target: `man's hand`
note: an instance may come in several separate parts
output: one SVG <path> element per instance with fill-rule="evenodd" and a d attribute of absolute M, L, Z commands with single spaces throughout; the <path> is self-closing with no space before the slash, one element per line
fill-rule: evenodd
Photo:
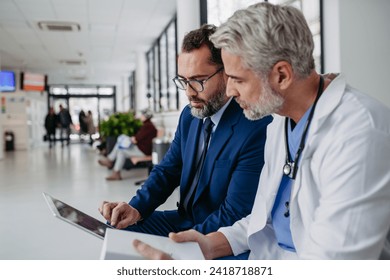
<path fill-rule="evenodd" d="M 207 235 L 204 235 L 192 229 L 177 233 L 170 233 L 169 236 L 174 241 L 179 243 L 184 242 L 197 242 L 199 245 L 204 256 L 206 260 L 209 259 L 213 259 L 219 257 L 231 255 L 232 251 L 230 245 L 225 237 L 222 233 L 218 232 L 214 232 Z M 133 245 L 137 251 L 143 256 L 148 259 L 157 260 L 168 260 L 173 258 L 170 255 L 151 246 L 143 242 L 138 240 L 134 240 Z"/>
<path fill-rule="evenodd" d="M 189 230 L 176 233 L 170 233 L 169 236 L 172 240 L 179 243 L 184 242 L 197 242 L 199 245 L 204 256 L 206 260 L 215 258 L 214 254 L 216 249 L 217 241 L 220 234 L 224 240 L 226 240 L 222 234 L 217 232 L 212 233 L 205 235 L 195 230 L 191 229 Z"/>
<path fill-rule="evenodd" d="M 133 242 L 133 245 L 137 252 L 138 252 L 144 257 L 147 259 L 154 260 L 172 260 L 172 257 L 168 254 L 153 247 L 139 240 L 135 239 Z"/>
<path fill-rule="evenodd" d="M 122 229 L 134 224 L 141 219 L 141 216 L 137 209 L 134 208 L 125 202 L 110 202 L 104 201 L 99 209 L 99 211 L 101 214 L 110 224 L 118 229 Z"/>

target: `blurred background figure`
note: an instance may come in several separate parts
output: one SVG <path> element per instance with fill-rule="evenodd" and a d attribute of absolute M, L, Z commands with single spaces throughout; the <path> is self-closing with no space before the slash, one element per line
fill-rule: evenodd
<path fill-rule="evenodd" d="M 64 108 L 62 104 L 59 105 L 60 111 L 58 115 L 58 116 L 60 127 L 60 135 L 61 143 L 62 147 L 64 144 L 63 142 L 65 139 L 68 146 L 70 142 L 70 126 L 73 125 L 72 119 L 70 114 L 68 110 L 65 108 Z"/>
<path fill-rule="evenodd" d="M 132 161 L 132 158 L 136 158 L 144 156 L 150 156 L 152 152 L 152 141 L 157 135 L 157 129 L 150 119 L 153 117 L 153 113 L 149 109 L 145 109 L 141 111 L 141 116 L 140 118 L 143 123 L 141 127 L 135 135 L 131 137 L 123 134 L 119 136 L 115 145 L 113 149 L 108 156 L 102 159 L 98 160 L 98 163 L 109 168 L 113 168 L 113 172 L 110 176 L 105 179 L 110 180 L 121 180 L 120 170 L 122 169 L 125 163 L 126 159 L 131 159 L 130 163 L 133 167 L 136 163 Z"/>
<path fill-rule="evenodd" d="M 52 148 L 53 144 L 55 144 L 56 139 L 55 138 L 56 128 L 58 124 L 58 116 L 56 115 L 53 107 L 51 107 L 50 106 L 49 111 L 45 118 L 45 122 L 44 127 L 45 125 L 47 139 L 49 142 L 49 148 Z"/>
<path fill-rule="evenodd" d="M 82 137 L 81 136 L 88 133 L 88 127 L 86 123 L 86 115 L 84 111 L 85 110 L 81 110 L 79 114 L 79 124 L 80 128 L 79 131 L 80 139 L 82 139 Z"/>
<path fill-rule="evenodd" d="M 96 131 L 95 126 L 93 120 L 93 116 L 91 111 L 89 110 L 84 120 L 86 128 L 87 134 L 89 134 L 90 143 L 89 141 L 89 143 L 92 147 L 93 141 L 92 135 L 95 134 Z M 80 131 L 81 129 L 81 122 L 80 124 Z"/>

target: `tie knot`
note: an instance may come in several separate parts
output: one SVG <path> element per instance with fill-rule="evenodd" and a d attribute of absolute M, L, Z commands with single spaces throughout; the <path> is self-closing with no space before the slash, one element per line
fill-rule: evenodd
<path fill-rule="evenodd" d="M 203 128 L 206 134 L 210 134 L 212 130 L 213 124 L 213 123 L 210 117 L 207 117 L 205 120 L 204 125 L 203 123 Z"/>

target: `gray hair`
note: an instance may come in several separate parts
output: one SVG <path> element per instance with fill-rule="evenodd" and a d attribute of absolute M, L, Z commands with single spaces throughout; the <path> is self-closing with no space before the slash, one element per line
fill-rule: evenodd
<path fill-rule="evenodd" d="M 151 119 L 153 117 L 153 113 L 150 109 L 146 108 L 142 110 L 141 109 L 141 114 L 147 119 Z"/>
<path fill-rule="evenodd" d="M 268 76 L 274 65 L 280 61 L 286 61 L 291 64 L 293 70 L 296 75 L 301 78 L 306 78 L 315 67 L 313 56 L 314 43 L 311 32 L 303 15 L 298 9 L 290 6 L 286 6 L 274 5 L 266 2 L 262 2 L 237 11 L 229 18 L 227 22 L 223 23 L 210 38 L 217 48 L 222 48 L 228 52 L 241 58 L 245 67 L 250 69 L 261 76 Z"/>

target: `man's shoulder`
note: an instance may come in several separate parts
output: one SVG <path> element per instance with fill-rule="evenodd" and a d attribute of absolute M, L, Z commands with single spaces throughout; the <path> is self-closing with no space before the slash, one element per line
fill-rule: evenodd
<path fill-rule="evenodd" d="M 191 108 L 189 106 L 185 106 L 182 111 L 180 115 L 179 123 L 180 122 L 190 122 L 194 119 L 196 118 L 191 114 Z"/>
<path fill-rule="evenodd" d="M 150 119 L 146 121 L 142 124 L 141 128 L 144 127 L 148 128 L 152 128 L 156 126 L 154 124 Z"/>
<path fill-rule="evenodd" d="M 186 117 L 191 116 L 192 118 L 191 109 L 189 106 L 186 106 L 182 109 L 181 114 L 181 116 Z"/>

